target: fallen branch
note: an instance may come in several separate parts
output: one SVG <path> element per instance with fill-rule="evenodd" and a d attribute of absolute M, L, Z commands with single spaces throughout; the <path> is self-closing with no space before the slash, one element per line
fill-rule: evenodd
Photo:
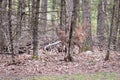
<path fill-rule="evenodd" d="M 61 43 L 61 41 L 57 41 L 53 43 L 49 43 L 48 45 L 44 46 L 43 50 L 44 49 L 45 51 L 48 47 Z"/>

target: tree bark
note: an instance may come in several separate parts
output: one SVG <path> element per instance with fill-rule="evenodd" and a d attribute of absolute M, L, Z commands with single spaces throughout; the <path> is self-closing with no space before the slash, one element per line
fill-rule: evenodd
<path fill-rule="evenodd" d="M 84 43 L 82 47 L 82 51 L 91 50 L 92 50 L 92 40 L 91 27 L 91 18 L 90 7 L 91 9 L 90 4 L 91 2 L 88 0 L 82 0 L 82 24 L 87 24 L 87 26 L 86 31 L 85 29 L 87 36 L 86 34 L 86 38 L 84 42 L 82 43 Z"/>
<path fill-rule="evenodd" d="M 55 13 L 53 13 L 51 16 L 51 22 L 54 28 L 55 24 Z M 56 0 L 52 0 L 52 10 L 54 11 L 56 6 Z"/>
<path fill-rule="evenodd" d="M 11 42 L 9 41 L 9 30 L 8 30 L 8 25 L 5 24 L 8 23 L 8 17 L 7 17 L 8 15 L 7 15 L 7 0 L 1 0 L 3 2 L 1 3 L 1 17 L 0 17 L 2 21 L 1 21 L 1 33 L 2 33 L 3 38 L 5 39 L 3 41 L 5 42 L 1 44 L 4 44 L 4 48 L 8 49 L 6 51 L 8 52 L 9 51 L 10 52 L 10 50 L 8 50 L 9 49 L 9 43 Z M 1 37 L 2 38 L 2 37 Z M 1 40 L 2 40 L 2 39 Z"/>
<path fill-rule="evenodd" d="M 119 37 L 120 33 L 120 2 L 119 0 L 118 12 L 118 16 L 119 14 L 118 19 L 117 25 L 118 27 L 118 36 L 116 46 L 117 44 L 117 50 L 120 51 L 120 35 Z"/>
<path fill-rule="evenodd" d="M 10 42 L 11 51 L 12 55 L 12 62 L 15 63 L 15 57 L 13 45 L 13 41 L 12 30 L 12 18 L 11 20 L 12 12 L 12 0 L 9 0 L 8 9 L 8 19 L 9 23 L 8 21 L 9 28 L 9 32 Z"/>
<path fill-rule="evenodd" d="M 17 21 L 16 30 L 15 41 L 16 45 L 15 49 L 15 53 L 19 53 L 18 50 L 19 52 L 20 42 L 21 35 L 22 29 L 22 16 L 23 18 L 22 11 L 22 7 L 23 3 L 22 5 L 23 1 L 24 0 L 20 0 L 18 2 L 18 4 L 17 8 L 18 6 L 17 11 Z M 22 47 L 22 44 L 21 45 Z"/>
<path fill-rule="evenodd" d="M 113 6 L 111 21 L 110 30 L 108 41 L 107 52 L 107 53 L 105 57 L 105 61 L 109 60 L 110 52 L 111 41 L 112 35 L 113 31 L 112 33 L 113 25 L 113 20 L 115 12 L 114 13 L 115 7 L 115 3 Z"/>
<path fill-rule="evenodd" d="M 47 0 L 41 0 L 41 10 L 42 14 L 41 12 L 40 16 L 41 22 L 40 20 L 41 26 L 41 30 L 45 31 L 47 26 Z"/>
<path fill-rule="evenodd" d="M 39 14 L 39 10 L 40 4 L 40 0 L 37 0 L 34 5 L 34 2 L 33 5 L 35 10 L 35 14 L 34 12 L 33 16 L 34 14 L 33 19 L 32 25 L 33 27 L 33 59 L 38 59 L 38 43 L 39 45 L 38 36 L 38 28 Z"/>
<path fill-rule="evenodd" d="M 70 29 L 72 16 L 73 8 L 73 0 L 65 0 L 66 2 L 65 1 L 66 5 L 66 24 L 65 31 L 66 29 L 66 33 L 67 35 Z"/>
<path fill-rule="evenodd" d="M 0 42 L 0 52 L 2 52 L 3 42 L 3 37 L 1 29 L 2 29 L 2 0 L 0 0 L 0 39 L 1 37 Z"/>
<path fill-rule="evenodd" d="M 67 29 L 65 29 L 66 27 L 66 1 L 65 0 L 61 0 L 61 6 L 60 19 L 60 29 L 64 31 Z"/>
<path fill-rule="evenodd" d="M 105 0 L 101 0 L 99 4 L 98 5 L 98 9 L 97 22 L 97 34 L 100 45 L 99 44 L 100 49 L 100 51 L 103 46 L 105 42 L 104 43 L 105 39 L 105 19 L 106 15 L 105 17 L 106 11 L 106 6 L 105 8 L 106 4 L 105 6 Z"/>
<path fill-rule="evenodd" d="M 69 38 L 68 45 L 67 57 L 64 58 L 65 61 L 73 61 L 73 59 L 71 55 L 72 53 L 72 44 L 73 38 L 72 40 L 73 32 L 74 28 L 76 27 L 77 15 L 77 7 L 79 6 L 75 5 L 78 3 L 78 0 L 73 0 L 73 9 L 72 13 L 71 22 L 69 34 Z"/>
<path fill-rule="evenodd" d="M 120 16 L 119 12 L 120 8 L 119 10 L 120 0 L 114 0 L 115 7 L 114 11 L 113 20 L 113 26 L 114 26 L 112 30 L 113 30 L 112 33 L 113 31 L 111 38 L 112 36 L 111 42 L 112 40 L 113 50 L 115 50 L 117 49 L 117 37 L 119 24 L 119 17 L 120 19 L 119 14 Z"/>

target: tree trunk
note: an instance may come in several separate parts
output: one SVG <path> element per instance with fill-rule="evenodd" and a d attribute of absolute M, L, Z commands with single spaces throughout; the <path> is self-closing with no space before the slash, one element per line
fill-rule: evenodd
<path fill-rule="evenodd" d="M 51 16 L 51 21 L 53 28 L 55 25 L 55 14 L 54 12 Z M 52 0 L 52 11 L 54 11 L 56 6 L 56 0 Z"/>
<path fill-rule="evenodd" d="M 119 10 L 120 0 L 114 0 L 115 7 L 114 11 L 113 20 L 113 26 L 114 26 L 112 30 L 113 30 L 112 33 L 113 31 L 112 35 L 112 39 L 111 39 L 113 47 L 113 50 L 116 50 L 117 46 L 117 36 L 118 32 L 119 20 L 120 17 L 118 16 L 120 15 L 119 12 L 120 8 Z"/>
<path fill-rule="evenodd" d="M 39 45 L 38 36 L 38 26 L 39 16 L 39 12 L 40 0 L 38 0 L 34 3 L 33 1 L 33 8 L 35 9 L 35 13 L 31 14 L 33 15 L 32 27 L 33 25 L 33 59 L 38 59 L 38 43 Z"/>
<path fill-rule="evenodd" d="M 0 42 L 0 52 L 2 52 L 2 49 L 3 45 L 1 44 L 3 44 L 2 40 L 3 42 L 3 37 L 1 29 L 2 29 L 2 0 L 0 0 L 0 39 L 1 37 Z"/>
<path fill-rule="evenodd" d="M 41 12 L 40 16 L 41 22 L 40 20 L 41 26 L 41 30 L 44 30 L 42 31 L 43 33 L 46 29 L 47 25 L 47 0 L 41 0 Z"/>
<path fill-rule="evenodd" d="M 72 53 L 72 44 L 73 38 L 72 40 L 73 31 L 76 26 L 77 16 L 77 7 L 79 6 L 75 5 L 78 3 L 78 0 L 73 0 L 73 9 L 71 21 L 70 29 L 69 33 L 69 37 L 68 46 L 67 57 L 64 58 L 65 61 L 73 61 L 73 59 L 71 55 Z"/>
<path fill-rule="evenodd" d="M 66 5 L 66 25 L 65 30 L 66 28 L 66 33 L 67 35 L 70 29 L 72 16 L 73 6 L 73 0 L 65 0 L 66 2 L 65 1 Z"/>
<path fill-rule="evenodd" d="M 66 1 L 65 0 L 61 0 L 61 6 L 60 19 L 60 29 L 64 31 L 67 29 L 65 29 L 66 27 L 66 2 L 65 4 Z"/>
<path fill-rule="evenodd" d="M 2 10 L 1 14 L 2 18 L 1 16 L 2 21 L 1 26 L 2 26 L 1 29 L 2 34 L 4 38 L 4 42 L 6 42 L 4 44 L 6 48 L 7 49 L 9 49 L 10 45 L 8 44 L 10 43 L 9 38 L 9 31 L 8 27 L 9 29 L 8 25 L 5 24 L 8 23 L 8 19 L 7 15 L 8 17 L 7 10 L 7 1 L 9 0 L 2 0 L 1 7 L 1 12 Z M 9 51 L 10 53 L 10 50 L 6 50 L 8 52 Z M 3 16 L 4 16 L 4 17 L 3 18 Z"/>
<path fill-rule="evenodd" d="M 114 13 L 115 9 L 115 3 L 113 6 L 111 21 L 110 30 L 108 41 L 107 52 L 107 53 L 105 57 L 105 61 L 109 60 L 110 51 L 111 41 L 112 35 L 113 31 L 112 33 L 113 27 L 113 20 L 115 12 Z"/>
<path fill-rule="evenodd" d="M 18 21 L 17 24 L 18 22 L 17 26 L 16 35 L 17 33 L 17 38 L 20 38 L 21 34 L 22 21 L 22 5 L 23 1 L 21 0 L 18 1 L 18 6 L 17 17 Z"/>
<path fill-rule="evenodd" d="M 18 2 L 17 15 L 17 23 L 16 30 L 15 41 L 16 45 L 15 49 L 15 53 L 19 53 L 18 50 L 19 52 L 20 42 L 21 35 L 22 27 L 22 16 L 23 18 L 22 13 L 22 7 L 23 3 L 22 5 L 23 1 L 24 0 L 19 0 Z M 22 45 L 22 44 L 21 43 L 21 45 Z"/>
<path fill-rule="evenodd" d="M 105 39 L 105 19 L 106 9 L 105 4 L 105 0 L 101 0 L 99 4 L 98 5 L 98 10 L 97 23 L 97 34 L 100 45 L 99 46 L 101 51 L 102 46 L 103 47 Z"/>
<path fill-rule="evenodd" d="M 120 0 L 119 2 L 118 11 L 119 17 L 118 15 L 118 20 L 117 24 L 118 28 L 118 36 L 116 46 L 117 44 L 117 50 L 120 51 L 120 35 L 119 37 L 120 33 Z"/>
<path fill-rule="evenodd" d="M 11 20 L 12 12 L 12 0 L 9 0 L 8 9 L 8 19 L 9 23 L 8 21 L 9 28 L 9 32 L 10 42 L 11 51 L 12 55 L 12 62 L 15 63 L 15 57 L 13 45 L 13 41 L 12 30 L 12 18 Z"/>
<path fill-rule="evenodd" d="M 91 28 L 91 19 L 90 6 L 91 1 L 87 0 L 82 0 L 82 24 L 87 24 L 87 26 L 86 31 L 85 29 L 87 36 L 86 34 L 86 38 L 84 42 L 82 43 L 84 43 L 82 47 L 82 51 L 91 50 L 92 50 L 92 41 Z"/>

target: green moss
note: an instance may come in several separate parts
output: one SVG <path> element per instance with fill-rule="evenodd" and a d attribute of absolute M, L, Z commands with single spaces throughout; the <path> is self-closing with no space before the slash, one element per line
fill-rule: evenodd
<path fill-rule="evenodd" d="M 92 49 L 87 46 L 82 46 L 81 50 L 82 52 Z"/>
<path fill-rule="evenodd" d="M 36 59 L 38 59 L 38 55 L 33 55 L 32 59 L 38 60 Z"/>
<path fill-rule="evenodd" d="M 0 80 L 120 80 L 120 75 L 119 77 L 120 74 L 112 73 L 101 72 L 101 73 L 87 74 L 81 74 L 67 75 L 57 75 L 59 76 L 55 75 L 57 76 L 54 75 L 42 76 L 43 75 L 39 76 L 33 76 L 25 77 L 19 78 L 21 77 L 17 78 L 18 77 L 10 78 L 11 77 L 7 78 L 6 77 L 4 78 L 0 78 Z"/>

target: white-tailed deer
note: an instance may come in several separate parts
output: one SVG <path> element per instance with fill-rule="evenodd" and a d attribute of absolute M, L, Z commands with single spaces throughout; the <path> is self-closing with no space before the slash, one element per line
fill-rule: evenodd
<path fill-rule="evenodd" d="M 73 38 L 72 41 L 73 39 L 72 44 L 73 45 L 77 45 L 79 48 L 79 53 L 80 51 L 81 46 L 82 48 L 82 43 L 84 40 L 86 36 L 86 32 L 85 31 L 87 27 L 87 23 L 84 23 L 83 25 L 75 28 L 75 35 L 71 38 Z M 62 29 L 56 28 L 56 33 L 59 39 L 62 43 L 62 47 L 65 46 L 66 46 L 66 43 L 67 45 L 69 38 L 68 40 L 68 36 L 65 32 L 65 31 L 60 30 Z"/>
<path fill-rule="evenodd" d="M 66 33 L 64 32 L 66 31 L 62 31 L 59 27 L 60 26 L 58 26 L 55 31 L 56 31 L 56 35 L 57 35 L 59 40 L 61 41 L 62 45 L 62 51 L 64 51 L 65 50 L 68 39 L 68 37 Z"/>
<path fill-rule="evenodd" d="M 86 37 L 86 31 L 85 33 L 87 26 L 87 24 L 85 22 L 83 25 L 75 28 L 75 35 L 73 36 L 74 40 L 73 38 L 73 44 L 77 45 L 79 48 L 79 53 L 82 46 L 82 44 Z"/>

